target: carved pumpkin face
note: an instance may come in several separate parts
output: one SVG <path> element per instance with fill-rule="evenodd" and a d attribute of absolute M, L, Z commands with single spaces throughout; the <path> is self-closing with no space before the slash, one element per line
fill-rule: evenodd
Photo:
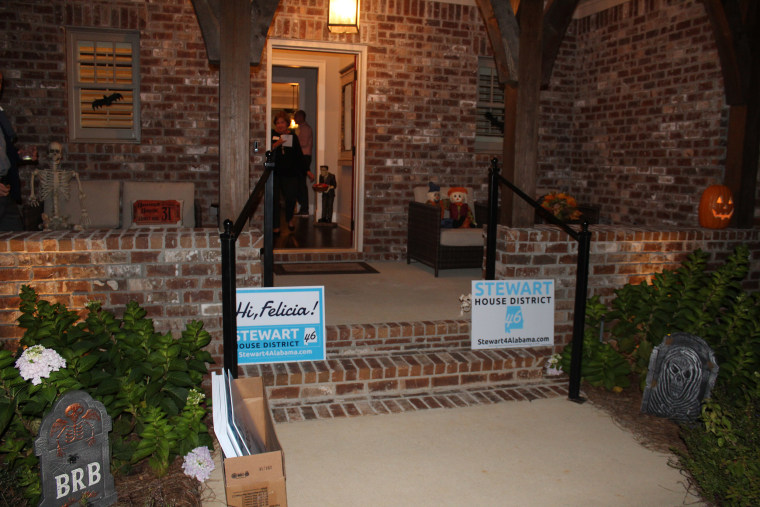
<path fill-rule="evenodd" d="M 734 201 L 730 190 L 725 185 L 712 185 L 703 191 L 699 206 L 699 222 L 702 227 L 718 229 L 727 227 L 734 212 Z"/>

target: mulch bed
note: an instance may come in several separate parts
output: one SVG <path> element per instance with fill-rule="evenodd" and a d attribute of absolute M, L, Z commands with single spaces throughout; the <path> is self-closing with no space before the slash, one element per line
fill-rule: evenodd
<path fill-rule="evenodd" d="M 674 448 L 686 452 L 686 447 L 680 436 L 680 430 L 679 425 L 671 420 L 643 413 L 640 410 L 643 395 L 636 378 L 632 378 L 631 385 L 619 393 L 608 391 L 601 387 L 593 387 L 585 383 L 583 385 L 583 391 L 586 395 L 589 402 L 607 412 L 616 424 L 632 433 L 641 444 L 651 450 L 664 453 L 672 453 Z"/>
<path fill-rule="evenodd" d="M 159 478 L 146 463 L 141 468 L 128 476 L 116 476 L 114 480 L 118 498 L 116 506 L 135 506 L 162 507 L 170 505 L 178 507 L 198 507 L 202 506 L 200 484 L 196 479 L 186 476 L 182 469 L 183 457 L 178 457 L 170 467 L 166 475 Z"/>

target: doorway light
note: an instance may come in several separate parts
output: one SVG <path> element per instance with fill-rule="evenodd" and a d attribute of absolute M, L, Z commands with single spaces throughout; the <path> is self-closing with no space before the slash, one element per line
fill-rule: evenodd
<path fill-rule="evenodd" d="M 298 100 L 296 97 L 296 92 L 298 88 L 298 83 L 291 83 L 292 89 L 293 106 L 292 111 L 293 109 L 293 114 L 290 119 L 289 129 L 295 129 L 299 126 L 295 122 L 294 116 L 298 106 Z"/>
<path fill-rule="evenodd" d="M 360 0 L 329 0 L 328 31 L 335 33 L 359 33 L 359 6 Z"/>

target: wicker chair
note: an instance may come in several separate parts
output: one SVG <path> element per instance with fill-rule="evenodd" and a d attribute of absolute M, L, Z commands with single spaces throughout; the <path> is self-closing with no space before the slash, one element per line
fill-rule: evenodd
<path fill-rule="evenodd" d="M 440 269 L 470 268 L 483 267 L 484 245 L 483 230 L 479 228 L 471 229 L 447 229 L 441 227 L 440 209 L 422 202 L 413 201 L 409 203 L 408 218 L 407 264 L 414 260 L 420 262 L 433 268 L 436 278 Z"/>

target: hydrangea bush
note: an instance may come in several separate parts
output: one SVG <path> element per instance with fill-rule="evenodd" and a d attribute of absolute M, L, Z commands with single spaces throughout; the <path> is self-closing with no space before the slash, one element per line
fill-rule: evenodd
<path fill-rule="evenodd" d="M 212 447 L 212 440 L 204 421 L 208 413 L 205 397 L 200 388 L 212 357 L 204 348 L 212 339 L 200 322 L 190 322 L 179 338 L 155 332 L 152 320 L 146 318 L 146 312 L 135 301 L 128 304 L 121 319 L 102 309 L 98 303 L 90 303 L 83 319 L 60 303 L 54 304 L 39 299 L 33 289 L 23 286 L 21 293 L 19 325 L 26 330 L 16 353 L 0 349 L 0 467 L 7 484 L 0 484 L 0 490 L 19 489 L 29 502 L 36 504 L 41 494 L 38 459 L 34 453 L 34 444 L 42 419 L 60 395 L 70 390 L 81 389 L 103 403 L 114 424 L 109 437 L 112 458 L 111 469 L 115 475 L 129 473 L 132 467 L 146 461 L 158 476 L 165 474 L 170 464 L 179 456 L 206 456 L 199 448 Z M 192 470 L 196 478 L 203 477 L 196 465 Z"/>

